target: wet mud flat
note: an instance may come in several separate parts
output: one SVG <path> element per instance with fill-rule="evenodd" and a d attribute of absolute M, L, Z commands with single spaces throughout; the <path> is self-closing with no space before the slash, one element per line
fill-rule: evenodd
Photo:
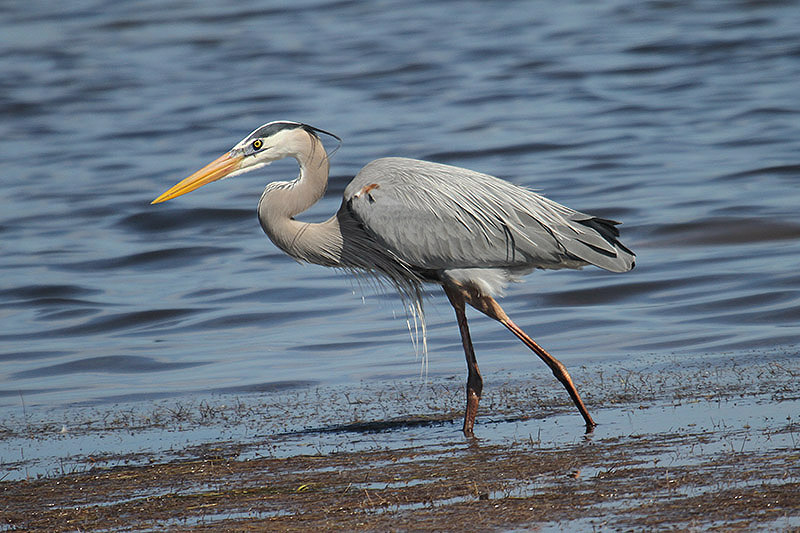
<path fill-rule="evenodd" d="M 139 449 L 123 453 L 97 453 L 62 457 L 56 470 L 23 478 L 24 461 L 3 464 L 7 479 L 0 483 L 0 531 L 135 531 L 390 530 L 495 530 L 536 529 L 544 531 L 607 530 L 800 531 L 800 359 L 786 354 L 767 358 L 718 358 L 710 362 L 665 362 L 659 369 L 606 368 L 576 369 L 573 374 L 600 426 L 587 436 L 565 393 L 545 378 L 488 383 L 473 441 L 460 436 L 462 386 L 460 378 L 392 385 L 389 389 L 368 385 L 352 391 L 309 388 L 278 397 L 259 396 L 213 401 L 166 403 L 141 412 L 90 414 L 68 431 L 92 438 L 151 432 L 191 438 L 166 450 Z M 255 430 L 229 439 L 194 438 L 202 429 L 218 436 L 241 426 Z M 25 429 L 45 436 L 61 423 L 29 420 Z M 35 437 L 17 434 L 12 422 L 3 426 L 3 440 Z M 308 417 L 316 423 L 301 429 L 293 416 Z M 275 421 L 276 409 L 285 409 L 285 418 Z M 272 425 L 262 421 L 272 412 Z"/>

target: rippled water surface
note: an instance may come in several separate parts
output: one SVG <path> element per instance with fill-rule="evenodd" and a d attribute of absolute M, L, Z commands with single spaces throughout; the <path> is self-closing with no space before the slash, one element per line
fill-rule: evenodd
<path fill-rule="evenodd" d="M 254 208 L 268 178 L 293 178 L 296 165 L 285 160 L 248 176 L 219 183 L 159 206 L 148 205 L 156 195 L 229 148 L 259 124 L 276 119 L 303 121 L 339 134 L 345 142 L 333 158 L 330 193 L 304 217 L 318 222 L 337 209 L 345 183 L 371 158 L 394 155 L 428 159 L 487 172 L 533 188 L 575 209 L 623 221 L 623 241 L 638 254 L 637 269 L 621 276 L 594 269 L 535 273 L 509 290 L 503 304 L 510 315 L 573 370 L 615 360 L 725 354 L 747 361 L 775 353 L 794 355 L 799 341 L 800 175 L 800 11 L 793 3 L 617 2 L 592 3 L 456 2 L 237 2 L 34 2 L 0 7 L 0 360 L 0 408 L 8 414 L 23 410 L 59 410 L 65 406 L 227 393 L 266 393 L 318 384 L 351 386 L 400 378 L 420 379 L 421 363 L 410 340 L 404 310 L 395 296 L 349 280 L 344 274 L 287 259 L 261 232 Z M 484 375 L 539 374 L 547 370 L 500 326 L 474 314 L 471 326 Z M 429 377 L 464 376 L 463 355 L 452 312 L 435 286 L 428 304 Z"/>

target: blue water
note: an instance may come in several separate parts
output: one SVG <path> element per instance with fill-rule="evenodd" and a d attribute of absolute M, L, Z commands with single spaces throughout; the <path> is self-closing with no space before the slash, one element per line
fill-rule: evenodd
<path fill-rule="evenodd" d="M 25 410 L 58 413 L 67 406 L 201 396 L 210 392 L 259 393 L 318 384 L 351 386 L 397 379 L 423 379 L 399 299 L 325 268 L 294 263 L 271 244 L 258 225 L 254 207 L 267 180 L 294 177 L 294 162 L 281 162 L 248 176 L 218 183 L 162 205 L 149 204 L 159 193 L 223 152 L 258 125 L 275 119 L 302 121 L 339 134 L 345 142 L 333 158 L 330 192 L 305 218 L 320 221 L 336 210 L 345 183 L 370 159 L 404 155 L 464 166 L 523 184 L 578 210 L 623 221 L 623 242 L 637 253 L 637 269 L 621 276 L 594 269 L 535 273 L 511 288 L 502 303 L 511 317 L 572 369 L 615 360 L 728 355 L 750 361 L 776 351 L 795 358 L 800 337 L 800 210 L 800 11 L 793 2 L 643 2 L 629 0 L 595 3 L 327 1 L 271 2 L 46 2 L 12 3 L 0 8 L 0 407 L 0 417 Z M 471 314 L 478 359 L 484 374 L 546 375 L 547 369 L 498 324 Z M 463 356 L 452 312 L 435 286 L 428 304 L 429 378 L 465 375 Z"/>

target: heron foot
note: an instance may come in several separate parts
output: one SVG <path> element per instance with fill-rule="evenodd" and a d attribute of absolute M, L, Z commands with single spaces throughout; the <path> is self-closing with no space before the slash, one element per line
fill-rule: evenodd
<path fill-rule="evenodd" d="M 480 391 L 470 388 L 468 383 L 467 394 L 467 400 L 464 419 L 463 432 L 466 437 L 471 438 L 475 437 L 473 429 L 480 399 Z"/>

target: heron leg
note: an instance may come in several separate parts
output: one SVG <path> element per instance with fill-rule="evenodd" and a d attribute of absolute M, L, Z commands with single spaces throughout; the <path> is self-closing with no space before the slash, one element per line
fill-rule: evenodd
<path fill-rule="evenodd" d="M 472 306 L 492 318 L 500 322 L 516 336 L 529 348 L 546 363 L 556 377 L 566 389 L 573 402 L 580 412 L 586 424 L 587 433 L 591 431 L 596 425 L 585 406 L 565 366 L 541 347 L 517 325 L 510 319 L 498 303 L 490 296 L 482 294 L 475 288 L 462 286 L 460 291 L 463 299 Z"/>
<path fill-rule="evenodd" d="M 465 310 L 465 298 L 461 290 L 445 285 L 444 290 L 455 311 L 467 363 L 468 375 L 466 386 L 466 405 L 463 428 L 463 433 L 468 437 L 474 437 L 473 429 L 483 386 L 483 381 L 479 370 L 470 335 Z"/>

